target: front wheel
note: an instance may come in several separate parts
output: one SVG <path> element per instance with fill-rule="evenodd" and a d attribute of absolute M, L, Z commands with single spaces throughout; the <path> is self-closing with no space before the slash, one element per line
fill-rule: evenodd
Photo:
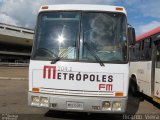
<path fill-rule="evenodd" d="M 130 80 L 130 90 L 129 88 L 131 95 L 136 97 L 139 96 L 138 87 L 137 82 L 136 84 L 136 79 L 132 78 Z"/>

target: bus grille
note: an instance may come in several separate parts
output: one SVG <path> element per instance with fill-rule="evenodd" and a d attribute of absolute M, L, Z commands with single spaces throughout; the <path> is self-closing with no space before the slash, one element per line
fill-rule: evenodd
<path fill-rule="evenodd" d="M 115 92 L 111 92 L 101 91 L 83 91 L 69 90 L 65 90 L 53 89 L 41 88 L 40 91 L 42 93 L 54 94 L 59 95 L 66 95 L 81 96 L 103 96 L 101 97 L 105 96 L 103 97 L 108 96 L 115 96 Z"/>

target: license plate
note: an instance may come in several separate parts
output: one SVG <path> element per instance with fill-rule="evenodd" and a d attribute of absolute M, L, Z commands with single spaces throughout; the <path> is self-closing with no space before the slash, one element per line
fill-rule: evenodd
<path fill-rule="evenodd" d="M 83 110 L 83 103 L 77 102 L 67 102 L 67 109 L 72 109 Z"/>

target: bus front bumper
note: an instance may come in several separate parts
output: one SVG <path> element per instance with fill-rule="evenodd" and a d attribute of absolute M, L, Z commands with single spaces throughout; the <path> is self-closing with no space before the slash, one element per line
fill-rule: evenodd
<path fill-rule="evenodd" d="M 123 113 L 126 111 L 127 99 L 129 98 L 125 97 L 99 97 L 101 96 L 96 97 L 72 96 L 60 95 L 46 94 L 38 93 L 28 92 L 28 103 L 30 106 L 47 108 L 55 110 L 66 111 L 83 112 L 100 113 Z"/>

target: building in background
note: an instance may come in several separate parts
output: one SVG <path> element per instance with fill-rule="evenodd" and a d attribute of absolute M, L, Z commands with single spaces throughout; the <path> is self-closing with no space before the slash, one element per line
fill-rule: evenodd
<path fill-rule="evenodd" d="M 15 63 L 27 63 L 29 62 L 32 46 L 33 36 L 34 32 L 33 30 L 20 27 L 4 24 L 0 23 L 0 62 Z"/>

